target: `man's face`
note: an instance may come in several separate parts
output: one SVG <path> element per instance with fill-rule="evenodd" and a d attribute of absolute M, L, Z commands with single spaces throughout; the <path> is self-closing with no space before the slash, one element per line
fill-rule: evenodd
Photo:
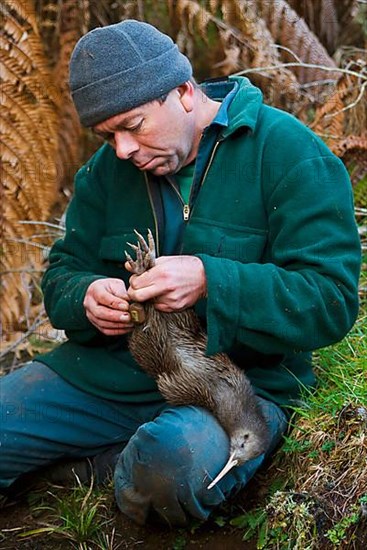
<path fill-rule="evenodd" d="M 196 157 L 195 132 L 195 123 L 192 105 L 192 89 L 186 84 L 171 91 L 164 102 L 154 101 L 114 116 L 100 123 L 93 128 L 94 132 L 109 142 L 114 148 L 118 158 L 130 161 L 142 171 L 149 171 L 158 176 L 176 173 L 183 166 L 191 162 Z"/>

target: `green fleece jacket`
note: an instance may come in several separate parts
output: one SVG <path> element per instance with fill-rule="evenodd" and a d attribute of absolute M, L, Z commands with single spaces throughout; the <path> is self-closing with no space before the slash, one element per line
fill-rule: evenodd
<path fill-rule="evenodd" d="M 184 231 L 182 253 L 200 256 L 203 262 L 207 279 L 208 297 L 195 306 L 208 334 L 207 355 L 226 351 L 237 364 L 245 369 L 258 394 L 286 406 L 299 397 L 300 387 L 314 385 L 310 352 L 340 340 L 353 325 L 358 311 L 357 287 L 360 262 L 360 243 L 354 219 L 351 188 L 348 175 L 341 161 L 333 155 L 321 140 L 292 116 L 263 104 L 261 92 L 243 78 L 236 78 L 239 88 L 228 109 L 229 122 L 216 143 Z M 103 145 L 76 176 L 75 193 L 67 213 L 65 237 L 55 243 L 50 255 L 50 264 L 42 282 L 46 309 L 53 325 L 66 331 L 68 341 L 49 353 L 38 357 L 72 384 L 90 393 L 116 400 L 142 402 L 161 398 L 154 381 L 143 372 L 128 353 L 126 337 L 105 337 L 88 321 L 83 306 L 84 293 L 92 282 L 103 277 L 120 277 L 128 284 L 129 273 L 124 269 L 124 253 L 128 242 L 134 242 L 134 228 L 143 233 L 151 227 L 159 244 L 157 218 L 146 176 L 128 161 L 119 160 L 110 145 Z"/>

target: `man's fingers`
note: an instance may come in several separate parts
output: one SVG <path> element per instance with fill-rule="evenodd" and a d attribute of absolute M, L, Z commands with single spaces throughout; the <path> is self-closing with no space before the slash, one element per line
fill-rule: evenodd
<path fill-rule="evenodd" d="M 116 296 L 116 295 L 102 288 L 100 288 L 94 292 L 94 297 L 97 303 L 108 307 L 114 309 L 120 309 L 127 312 L 128 306 L 126 300 L 129 298 L 125 289 L 123 293 L 122 291 L 120 296 Z"/>
<path fill-rule="evenodd" d="M 119 279 L 102 279 L 93 282 L 87 289 L 86 300 L 90 299 L 99 305 L 107 306 L 109 308 L 126 310 L 126 301 L 128 297 L 125 285 L 123 281 Z"/>
<path fill-rule="evenodd" d="M 87 316 L 91 323 L 101 330 L 102 329 L 112 330 L 113 329 L 119 330 L 128 328 L 132 328 L 134 326 L 129 315 L 123 316 L 127 318 L 116 321 L 111 321 L 97 317 L 89 312 Z"/>
<path fill-rule="evenodd" d="M 203 263 L 199 258 L 192 256 L 163 256 L 157 259 L 156 265 L 141 275 L 132 275 L 129 280 L 130 284 L 128 291 L 128 296 L 130 301 L 144 302 L 150 300 L 154 300 L 156 309 L 163 311 L 180 311 L 195 304 L 199 298 L 206 294 L 206 278 Z"/>
<path fill-rule="evenodd" d="M 106 289 L 110 292 L 117 297 L 124 298 L 126 295 L 126 290 L 125 283 L 120 279 L 115 279 L 109 278 L 111 279 L 107 279 L 107 282 Z"/>
<path fill-rule="evenodd" d="M 148 300 L 150 300 L 156 297 L 157 295 L 153 288 L 149 287 L 145 288 L 144 288 L 137 290 L 130 288 L 128 292 L 129 296 L 130 301 L 144 302 Z"/>
<path fill-rule="evenodd" d="M 132 330 L 133 326 L 129 312 L 129 299 L 124 282 L 118 279 L 102 279 L 92 283 L 88 288 L 83 302 L 88 320 L 102 333 L 109 336 L 126 334 Z"/>
<path fill-rule="evenodd" d="M 135 327 L 133 323 L 110 323 L 105 321 L 101 322 L 97 319 L 96 318 L 94 323 L 91 318 L 90 320 L 98 329 L 102 331 L 109 330 L 129 330 Z"/>
<path fill-rule="evenodd" d="M 111 309 L 107 307 L 98 305 L 94 305 L 86 309 L 88 313 L 89 312 L 93 317 L 101 322 L 110 322 L 114 323 L 125 322 L 125 323 L 130 321 L 130 315 L 128 312 L 128 302 L 127 307 L 123 310 Z"/>
<path fill-rule="evenodd" d="M 102 333 L 107 336 L 120 336 L 128 334 L 133 330 L 133 327 L 116 328 L 110 329 L 97 326 L 95 327 Z"/>
<path fill-rule="evenodd" d="M 132 275 L 129 280 L 130 285 L 127 292 L 129 301 L 135 301 L 142 302 L 153 299 L 167 293 L 172 289 L 166 276 L 165 273 L 162 273 L 154 267 L 141 275 Z"/>
<path fill-rule="evenodd" d="M 155 272 L 153 267 L 152 269 L 139 275 L 134 274 L 130 277 L 129 281 L 130 287 L 131 288 L 135 290 L 139 290 L 139 289 L 151 286 L 156 283 L 156 270 Z"/>

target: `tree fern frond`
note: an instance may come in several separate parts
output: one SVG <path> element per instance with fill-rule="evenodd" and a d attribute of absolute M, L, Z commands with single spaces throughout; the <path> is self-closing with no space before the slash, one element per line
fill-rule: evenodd
<path fill-rule="evenodd" d="M 261 17 L 263 17 L 276 43 L 287 48 L 280 49 L 280 57 L 285 62 L 294 61 L 295 57 L 304 63 L 317 64 L 329 67 L 336 67 L 335 63 L 319 40 L 307 25 L 305 21 L 293 10 L 285 0 L 277 0 L 277 2 L 270 3 L 266 0 L 256 0 L 257 9 Z M 296 67 L 294 71 L 298 79 L 301 83 L 318 80 L 324 78 L 324 73 L 316 69 L 311 70 L 300 67 Z M 328 77 L 337 80 L 338 74 L 329 73 Z"/>
<path fill-rule="evenodd" d="M 338 43 L 338 37 L 340 30 L 338 18 L 337 3 L 333 0 L 288 0 L 288 4 L 298 15 L 304 19 L 308 26 L 317 37 L 331 55 L 335 50 Z"/>
<path fill-rule="evenodd" d="M 323 136 L 331 150 L 338 156 L 344 159 L 350 158 L 350 154 L 353 150 L 355 155 L 359 157 L 362 151 L 365 156 L 367 142 L 366 138 L 367 114 L 367 103 L 366 99 L 367 89 L 366 82 L 362 85 L 357 77 L 348 75 L 344 75 L 338 82 L 332 95 L 331 94 L 324 104 L 317 107 L 314 120 L 311 127 L 315 132 Z M 366 166 L 366 162 L 362 165 Z"/>
<path fill-rule="evenodd" d="M 241 36 L 241 42 L 245 42 L 241 49 L 241 60 L 242 68 L 269 66 L 280 64 L 280 55 L 275 47 L 274 40 L 268 29 L 265 21 L 259 14 L 257 10 L 256 1 L 234 0 L 222 0 L 223 20 L 237 29 Z M 300 101 L 299 84 L 296 77 L 287 67 L 251 76 L 254 83 L 261 87 L 267 100 L 279 107 L 289 107 L 290 102 L 293 107 Z"/>
<path fill-rule="evenodd" d="M 11 240 L 15 237 L 25 241 L 30 238 L 34 230 L 28 226 L 20 226 L 19 219 L 46 219 L 55 198 L 57 177 L 55 163 L 57 155 L 57 133 L 58 113 L 60 106 L 60 95 L 53 85 L 37 24 L 36 14 L 32 0 L 3 2 L 5 18 L 3 39 L 0 54 L 3 100 L 1 123 L 2 138 L 3 190 L 4 243 L 0 269 L 4 274 L 1 281 L 1 296 L 2 302 L 1 321 L 4 326 L 11 327 L 26 319 L 25 314 L 29 309 L 29 289 L 32 284 L 32 275 L 25 273 L 21 274 L 12 272 L 27 261 L 34 267 L 43 260 L 27 244 L 18 243 L 16 248 Z"/>
<path fill-rule="evenodd" d="M 63 185 L 64 176 L 69 177 L 70 173 L 69 166 L 75 167 L 78 163 L 80 159 L 80 152 L 79 141 L 81 133 L 81 129 L 78 117 L 70 95 L 68 86 L 69 72 L 69 61 L 74 47 L 80 36 L 87 31 L 86 22 L 90 19 L 84 15 L 85 1 L 75 3 L 74 0 L 64 0 L 60 12 L 60 25 L 61 31 L 59 39 L 59 53 L 57 62 L 52 73 L 52 80 L 55 87 L 59 92 L 62 104 L 62 109 L 59 115 L 59 119 L 57 139 L 58 143 L 57 148 L 58 153 L 56 161 L 58 176 L 58 184 Z"/>

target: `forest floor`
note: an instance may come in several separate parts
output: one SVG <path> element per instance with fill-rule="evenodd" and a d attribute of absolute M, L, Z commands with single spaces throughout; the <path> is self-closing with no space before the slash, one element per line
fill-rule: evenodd
<path fill-rule="evenodd" d="M 91 513 L 91 522 L 82 534 L 81 516 L 75 511 L 74 526 L 71 517 L 66 521 L 62 521 L 58 516 L 60 505 L 59 498 L 64 501 L 63 505 L 73 499 L 85 498 L 87 490 L 82 490 L 77 486 L 72 490 L 49 485 L 42 490 L 34 491 L 19 502 L 10 502 L 2 509 L 0 517 L 0 550 L 60 550 L 74 548 L 82 550 L 109 550 L 142 548 L 152 550 L 179 550 L 197 548 L 205 550 L 219 550 L 234 549 L 255 550 L 256 542 L 243 541 L 243 532 L 229 523 L 231 512 L 235 517 L 244 512 L 255 501 L 248 500 L 245 507 L 242 500 L 247 500 L 245 494 L 238 495 L 231 504 L 202 526 L 194 522 L 186 528 L 175 529 L 155 524 L 151 524 L 143 527 L 137 525 L 117 511 L 117 508 L 113 501 L 113 491 L 112 486 L 104 488 L 102 492 L 94 490 L 88 505 L 90 511 L 98 500 L 96 514 Z M 256 485 L 254 481 L 250 490 L 254 494 Z M 44 510 L 48 505 L 52 510 Z"/>

